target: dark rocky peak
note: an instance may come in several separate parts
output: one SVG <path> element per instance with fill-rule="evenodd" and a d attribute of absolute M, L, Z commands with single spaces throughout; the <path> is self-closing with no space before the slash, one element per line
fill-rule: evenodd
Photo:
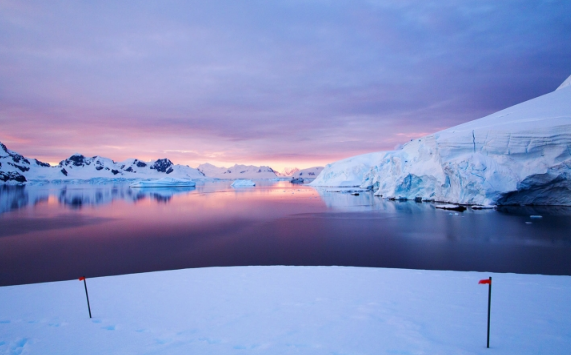
<path fill-rule="evenodd" d="M 135 159 L 133 163 L 133 164 L 137 164 L 135 165 L 140 168 L 148 166 L 147 165 L 147 164 L 143 162 L 138 160 L 139 159 Z"/>
<path fill-rule="evenodd" d="M 11 156 L 13 162 L 16 163 L 24 163 L 29 165 L 30 161 L 21 155 L 9 150 L 4 144 L 0 142 L 0 154 L 2 151 L 7 154 L 9 155 L 3 157 Z"/>
<path fill-rule="evenodd" d="M 18 154 L 13 152 L 9 152 L 10 156 L 11 154 L 12 160 L 16 163 L 24 163 L 29 165 L 30 163 L 30 161 L 21 155 Z"/>
<path fill-rule="evenodd" d="M 67 165 L 67 166 L 71 165 L 80 167 L 83 166 L 89 165 L 91 164 L 91 160 L 80 154 L 74 154 L 69 158 L 60 162 L 59 166 Z"/>
<path fill-rule="evenodd" d="M 165 158 L 163 159 L 158 159 L 150 168 L 150 169 L 154 169 L 158 171 L 159 172 L 167 172 L 167 171 L 173 164 L 169 159 Z M 172 168 L 171 171 L 172 173 Z"/>
<path fill-rule="evenodd" d="M 36 159 L 34 159 L 34 160 L 38 166 L 46 167 L 50 167 L 51 165 L 49 163 L 45 163 L 40 161 Z"/>
<path fill-rule="evenodd" d="M 25 177 L 17 172 L 0 172 L 0 181 L 7 182 L 25 183 L 27 181 Z"/>

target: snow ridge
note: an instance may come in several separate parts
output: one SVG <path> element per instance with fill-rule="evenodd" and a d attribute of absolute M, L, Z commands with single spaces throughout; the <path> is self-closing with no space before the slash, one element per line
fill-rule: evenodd
<path fill-rule="evenodd" d="M 555 90 L 559 90 L 569 86 L 571 86 L 571 74 L 570 76 Z"/>

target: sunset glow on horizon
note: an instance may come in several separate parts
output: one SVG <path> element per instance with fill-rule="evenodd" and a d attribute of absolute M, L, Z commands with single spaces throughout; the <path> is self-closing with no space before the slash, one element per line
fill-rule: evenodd
<path fill-rule="evenodd" d="M 484 1 L 333 1 L 241 2 L 237 1 L 91 2 L 7 1 L 0 1 L 0 141 L 10 149 L 31 158 L 55 164 L 75 153 L 104 156 L 119 162 L 131 157 L 147 161 L 162 158 L 193 167 L 206 162 L 227 167 L 236 164 L 269 166 L 280 172 L 286 167 L 317 167 L 358 154 L 387 150 L 418 137 L 483 116 L 552 91 L 571 74 L 571 48 L 569 44 L 571 2 L 514 1 L 510 2 Z"/>

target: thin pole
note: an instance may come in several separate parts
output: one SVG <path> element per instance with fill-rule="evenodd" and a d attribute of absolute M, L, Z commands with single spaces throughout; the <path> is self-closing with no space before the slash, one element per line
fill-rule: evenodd
<path fill-rule="evenodd" d="M 86 282 L 85 278 L 83 278 L 85 291 L 86 295 L 87 302 L 89 314 L 89 317 L 92 318 L 90 307 L 88 292 L 86 284 Z"/>
<path fill-rule="evenodd" d="M 490 324 L 491 304 L 491 300 L 492 282 L 492 278 L 490 275 L 489 280 L 489 286 L 488 305 L 488 314 L 487 333 L 487 348 L 491 347 L 490 346 Z"/>

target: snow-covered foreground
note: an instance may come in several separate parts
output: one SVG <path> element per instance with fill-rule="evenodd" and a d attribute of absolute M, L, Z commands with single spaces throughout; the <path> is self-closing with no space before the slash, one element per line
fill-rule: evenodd
<path fill-rule="evenodd" d="M 76 280 L 62 282 L 0 287 L 0 354 L 340 354 L 568 354 L 571 343 L 571 277 L 464 272 L 338 267 L 293 267 L 275 266 L 190 269 L 87 279 L 94 319 L 88 319 L 83 283 Z M 491 349 L 486 349 L 487 286 L 478 284 L 478 280 L 492 275 L 494 279 L 492 313 Z"/>

